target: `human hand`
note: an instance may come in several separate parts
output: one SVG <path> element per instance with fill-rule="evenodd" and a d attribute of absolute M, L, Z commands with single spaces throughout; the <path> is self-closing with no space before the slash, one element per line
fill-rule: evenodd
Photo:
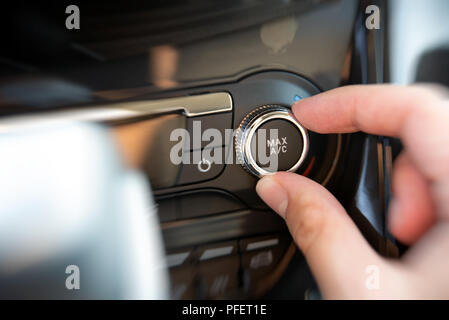
<path fill-rule="evenodd" d="M 281 172 L 262 178 L 257 185 L 257 193 L 268 205 L 285 219 L 294 240 L 305 256 L 325 299 L 449 299 L 449 108 L 446 91 L 439 87 L 417 86 L 370 85 L 342 87 L 296 102 L 291 109 L 301 124 L 313 131 L 321 133 L 347 133 L 361 130 L 367 133 L 401 138 L 405 148 L 397 159 L 393 173 L 393 199 L 390 205 L 388 218 L 389 230 L 398 240 L 413 246 L 399 259 L 388 259 L 380 256 L 371 248 L 339 202 L 322 186 L 305 177 L 296 174 Z M 380 285 L 378 290 L 370 290 L 366 285 L 366 268 L 371 265 L 379 267 Z"/>

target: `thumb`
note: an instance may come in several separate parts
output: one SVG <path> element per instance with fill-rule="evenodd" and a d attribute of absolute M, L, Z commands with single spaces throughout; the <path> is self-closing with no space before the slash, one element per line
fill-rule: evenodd
<path fill-rule="evenodd" d="M 269 206 L 285 219 L 294 240 L 305 256 L 323 295 L 326 298 L 373 298 L 377 295 L 367 283 L 367 275 L 373 267 L 379 270 L 387 267 L 384 261 L 369 245 L 363 237 L 342 206 L 329 191 L 314 181 L 296 174 L 283 172 L 279 172 L 273 175 L 267 176 L 259 181 L 256 188 L 258 194 Z"/>

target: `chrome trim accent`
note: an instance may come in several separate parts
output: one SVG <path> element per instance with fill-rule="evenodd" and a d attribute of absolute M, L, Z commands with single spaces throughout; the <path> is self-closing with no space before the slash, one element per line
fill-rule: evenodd
<path fill-rule="evenodd" d="M 203 252 L 199 259 L 201 261 L 224 256 L 229 255 L 231 254 L 234 249 L 234 247 L 232 246 L 227 246 L 223 247 L 207 249 Z"/>
<path fill-rule="evenodd" d="M 212 93 L 199 95 L 171 98 L 160 100 L 146 101 L 128 102 L 124 104 L 118 104 L 117 107 L 138 113 L 141 115 L 148 115 L 178 111 L 183 111 L 187 117 L 193 117 L 223 112 L 232 111 L 233 107 L 232 99 L 229 93 L 222 92 L 218 93 Z"/>
<path fill-rule="evenodd" d="M 172 254 L 168 254 L 166 257 L 166 262 L 168 268 L 173 267 L 181 265 L 184 263 L 190 254 L 190 250 L 189 252 L 184 252 Z"/>
<path fill-rule="evenodd" d="M 20 116 L 6 117 L 0 120 L 0 132 L 6 132 L 15 129 L 37 125 L 57 123 L 64 121 L 82 121 L 106 123 L 116 121 L 128 120 L 141 117 L 174 112 L 181 111 L 188 117 L 193 117 L 231 111 L 233 110 L 233 104 L 231 94 L 224 92 L 213 93 L 156 100 L 123 102 L 106 105 L 94 106 L 87 108 L 56 111 L 42 112 Z"/>
<path fill-rule="evenodd" d="M 272 238 L 270 239 L 264 240 L 248 243 L 247 248 L 246 246 L 246 251 L 250 251 L 259 249 L 264 248 L 275 246 L 279 244 L 279 239 L 277 238 Z"/>

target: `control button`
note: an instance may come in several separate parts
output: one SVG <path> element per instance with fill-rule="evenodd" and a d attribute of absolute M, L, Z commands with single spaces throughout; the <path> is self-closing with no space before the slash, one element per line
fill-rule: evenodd
<path fill-rule="evenodd" d="M 209 159 L 203 158 L 202 159 L 198 164 L 197 166 L 199 171 L 203 173 L 207 172 L 211 169 L 212 165 L 212 163 Z"/>
<path fill-rule="evenodd" d="M 208 215 L 230 212 L 246 208 L 246 206 L 234 197 L 223 191 L 195 191 L 184 193 L 180 198 L 180 218 L 185 219 Z"/>
<path fill-rule="evenodd" d="M 258 269 L 271 266 L 273 262 L 273 255 L 272 250 L 268 250 L 266 251 L 262 251 L 252 256 L 249 263 L 249 268 L 252 269 Z"/>
<path fill-rule="evenodd" d="M 257 282 L 262 279 L 277 266 L 277 265 L 286 251 L 290 243 L 291 238 L 281 235 L 269 235 L 271 236 L 266 236 L 240 240 L 240 249 L 242 252 L 242 265 L 244 272 L 244 281 L 248 282 L 245 286 L 253 287 L 257 286 Z"/>
<path fill-rule="evenodd" d="M 238 275 L 240 262 L 238 256 L 232 256 L 228 257 L 219 258 L 201 262 L 199 265 L 199 291 L 201 294 L 198 298 L 202 299 L 207 298 L 217 299 L 220 298 L 226 298 L 233 295 L 231 294 L 238 289 Z"/>
<path fill-rule="evenodd" d="M 242 265 L 249 273 L 252 281 L 254 281 L 265 275 L 273 269 L 277 265 L 281 258 L 284 252 L 284 248 L 280 247 L 272 247 L 272 248 L 243 253 L 242 256 Z"/>
<path fill-rule="evenodd" d="M 236 152 L 238 161 L 243 165 L 246 170 L 258 177 L 280 171 L 296 171 L 304 161 L 308 152 L 309 142 L 307 131 L 293 116 L 288 108 L 277 105 L 266 105 L 258 108 L 246 116 L 241 123 L 236 133 L 235 142 Z"/>
<path fill-rule="evenodd" d="M 195 183 L 214 178 L 220 174 L 224 167 L 225 159 L 225 153 L 226 149 L 222 147 L 215 148 L 185 152 L 183 155 L 183 161 L 180 175 L 178 181 L 178 185 L 184 184 Z"/>
<path fill-rule="evenodd" d="M 232 121 L 232 112 L 224 112 L 226 113 L 221 113 L 209 115 L 193 117 L 187 119 L 187 125 L 186 127 L 190 136 L 190 146 L 185 146 L 185 150 L 199 150 L 205 148 L 220 147 L 232 144 Z M 229 129 L 227 133 L 230 136 L 226 137 L 226 129 Z"/>
<path fill-rule="evenodd" d="M 237 241 L 231 241 L 229 242 L 225 242 L 211 245 L 203 246 L 199 247 L 195 252 L 195 256 L 197 256 L 199 261 L 205 261 L 211 259 L 227 256 L 234 255 L 237 253 Z"/>
<path fill-rule="evenodd" d="M 275 119 L 266 122 L 259 127 L 252 138 L 251 144 L 255 146 L 251 149 L 252 157 L 256 162 L 259 167 L 264 168 L 268 167 L 268 163 L 261 163 L 265 159 L 269 159 L 269 157 L 273 155 L 277 156 L 278 162 L 277 166 L 279 171 L 287 171 L 294 167 L 303 152 L 303 139 L 301 133 L 298 129 L 295 124 L 287 120 L 281 119 Z M 258 137 L 262 138 L 261 131 L 264 131 L 263 141 L 259 145 Z M 272 130 L 277 130 L 277 134 L 271 136 Z M 259 146 L 262 146 L 262 150 L 259 150 Z M 263 156 L 259 156 L 260 153 Z"/>

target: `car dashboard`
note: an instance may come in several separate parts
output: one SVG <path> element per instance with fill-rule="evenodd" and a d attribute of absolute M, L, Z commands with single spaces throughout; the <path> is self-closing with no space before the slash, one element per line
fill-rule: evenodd
<path fill-rule="evenodd" d="M 346 0 L 234 1 L 157 1 L 138 6 L 127 3 L 104 5 L 96 1 L 80 2 L 81 24 L 79 29 L 67 30 L 61 22 L 65 19 L 66 1 L 51 2 L 47 10 L 41 10 L 35 5 L 12 9 L 10 18 L 4 21 L 15 33 L 6 35 L 7 46 L 2 48 L 0 56 L 0 108 L 2 129 L 13 127 L 25 117 L 33 119 L 72 119 L 97 123 L 111 130 L 125 163 L 145 174 L 154 194 L 170 280 L 171 299 L 301 299 L 319 297 L 319 292 L 304 258 L 293 242 L 286 224 L 256 194 L 255 187 L 262 167 L 246 148 L 248 136 L 263 126 L 281 128 L 287 133 L 274 143 L 278 151 L 295 149 L 290 140 L 302 140 L 302 145 L 285 159 L 285 168 L 314 180 L 329 189 L 345 207 L 371 245 L 384 256 L 397 256 L 404 249 L 387 231 L 385 217 L 390 191 L 391 164 L 401 147 L 400 142 L 393 139 L 359 133 L 325 135 L 290 127 L 290 108 L 294 102 L 343 85 L 388 82 L 389 70 L 385 55 L 389 48 L 384 28 L 374 31 L 365 28 L 365 1 Z M 386 1 L 372 1 L 384 10 Z M 273 116 L 261 124 L 256 122 L 267 115 Z"/>

